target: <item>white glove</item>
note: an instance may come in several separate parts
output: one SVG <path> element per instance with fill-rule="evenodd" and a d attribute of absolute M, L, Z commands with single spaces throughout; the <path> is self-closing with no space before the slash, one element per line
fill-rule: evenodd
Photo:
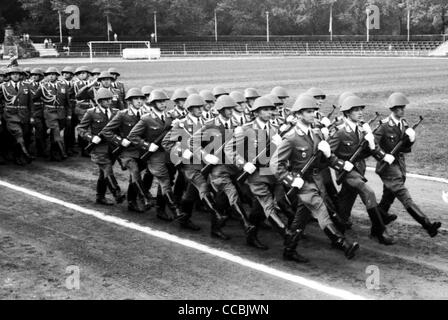
<path fill-rule="evenodd" d="M 369 124 L 368 123 L 364 123 L 362 126 L 362 128 L 364 131 L 364 132 L 368 133 L 372 133 L 372 130 Z"/>
<path fill-rule="evenodd" d="M 159 148 L 159 146 L 153 143 L 151 143 L 148 149 L 149 152 L 156 152 Z"/>
<path fill-rule="evenodd" d="M 331 124 L 331 120 L 326 117 L 323 117 L 320 121 L 325 127 L 329 127 Z"/>
<path fill-rule="evenodd" d="M 321 127 L 321 131 L 323 135 L 325 140 L 327 140 L 329 136 L 329 129 L 327 127 L 323 127 L 322 129 Z"/>
<path fill-rule="evenodd" d="M 256 170 L 256 166 L 253 164 L 249 162 L 245 164 L 243 168 L 244 171 L 250 174 L 253 174 Z"/>
<path fill-rule="evenodd" d="M 293 187 L 300 189 L 302 188 L 304 184 L 304 180 L 302 178 L 298 177 L 296 177 L 293 181 L 291 185 Z"/>
<path fill-rule="evenodd" d="M 386 154 L 383 159 L 383 161 L 384 161 L 390 165 L 395 161 L 395 157 L 393 155 L 387 154 Z"/>
<path fill-rule="evenodd" d="M 372 150 L 375 150 L 375 139 L 373 134 L 371 133 L 367 133 L 364 138 L 369 144 L 369 148 Z"/>
<path fill-rule="evenodd" d="M 329 143 L 325 141 L 321 141 L 318 145 L 318 150 L 319 150 L 323 153 L 326 158 L 329 158 L 331 155 L 331 149 Z"/>
<path fill-rule="evenodd" d="M 189 149 L 187 149 L 183 152 L 182 156 L 183 158 L 188 160 L 192 158 L 193 154 Z"/>
<path fill-rule="evenodd" d="M 416 134 L 414 129 L 410 128 L 408 128 L 405 132 L 406 135 L 408 136 L 411 143 L 415 142 Z"/>
<path fill-rule="evenodd" d="M 219 158 L 214 155 L 210 154 L 207 154 L 204 158 L 204 160 L 208 163 L 212 165 L 217 165 L 219 162 Z"/>
<path fill-rule="evenodd" d="M 282 141 L 282 137 L 279 135 L 277 134 L 273 136 L 272 139 L 272 143 L 277 146 L 279 146 L 280 145 Z"/>
<path fill-rule="evenodd" d="M 93 137 L 91 142 L 94 144 L 99 144 L 102 140 L 99 136 L 95 136 Z"/>
<path fill-rule="evenodd" d="M 123 139 L 121 143 L 121 145 L 125 148 L 129 147 L 131 144 L 131 142 L 127 139 Z"/>
<path fill-rule="evenodd" d="M 349 172 L 351 172 L 353 170 L 354 166 L 351 162 L 347 161 L 344 162 L 343 170 Z"/>

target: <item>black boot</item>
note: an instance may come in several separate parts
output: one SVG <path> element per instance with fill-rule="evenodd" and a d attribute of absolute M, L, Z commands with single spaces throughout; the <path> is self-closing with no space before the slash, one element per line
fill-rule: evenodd
<path fill-rule="evenodd" d="M 138 193 L 142 199 L 144 203 L 145 209 L 148 210 L 151 208 L 151 196 L 149 192 L 149 189 L 146 189 L 142 181 L 140 180 L 139 180 L 134 183 L 136 189 Z"/>
<path fill-rule="evenodd" d="M 164 201 L 173 214 L 177 217 L 182 215 L 182 213 L 178 205 L 175 200 L 175 198 L 172 192 L 170 191 L 164 195 Z M 170 219 L 173 220 L 173 218 Z"/>
<path fill-rule="evenodd" d="M 237 203 L 231 206 L 231 207 L 235 213 L 237 213 L 240 218 L 243 225 L 244 231 L 245 229 L 246 235 L 251 229 L 255 228 L 255 226 L 249 222 L 249 218 L 243 207 L 240 203 Z"/>
<path fill-rule="evenodd" d="M 190 202 L 191 201 L 182 200 L 181 202 L 181 206 L 180 215 L 176 216 L 176 220 L 178 221 L 181 228 L 190 230 L 195 231 L 199 231 L 201 228 L 193 223 L 190 219 L 192 214 L 194 203 Z"/>
<path fill-rule="evenodd" d="M 334 225 L 328 225 L 324 230 L 324 231 L 327 236 L 331 241 L 333 246 L 344 252 L 345 255 L 347 259 L 352 259 L 355 255 L 356 251 L 359 249 L 359 245 L 356 241 L 352 244 L 346 240 L 344 236 L 340 233 Z"/>
<path fill-rule="evenodd" d="M 14 160 L 17 165 L 22 166 L 26 165 L 28 163 L 22 151 L 22 149 L 19 143 L 18 142 L 15 146 L 14 151 Z"/>
<path fill-rule="evenodd" d="M 140 205 L 138 200 L 134 200 L 129 202 L 128 203 L 128 211 L 139 213 L 144 213 L 145 211 L 145 209 Z"/>
<path fill-rule="evenodd" d="M 430 237 L 434 237 L 438 234 L 438 230 L 441 226 L 441 222 L 434 222 L 432 223 L 429 219 L 420 209 L 417 205 L 413 204 L 412 204 L 407 208 L 406 209 L 411 216 L 427 231 L 430 236 Z"/>
<path fill-rule="evenodd" d="M 393 214 L 388 214 L 390 213 L 386 210 L 384 210 L 379 204 L 378 209 L 380 213 L 385 226 L 386 226 L 393 222 L 397 219 L 397 215 Z"/>
<path fill-rule="evenodd" d="M 267 219 L 275 231 L 281 235 L 283 239 L 284 237 L 285 239 L 286 232 L 286 228 L 283 222 L 277 214 L 271 214 Z"/>
<path fill-rule="evenodd" d="M 390 235 L 389 235 L 385 226 L 382 219 L 381 214 L 378 208 L 379 207 L 375 207 L 367 210 L 370 219 L 372 224 L 371 233 L 371 238 L 373 238 L 377 240 L 380 244 L 387 245 L 392 245 L 395 243 L 394 238 Z"/>
<path fill-rule="evenodd" d="M 96 198 L 96 203 L 99 204 L 108 206 L 112 206 L 114 203 L 106 198 L 105 196 L 107 189 L 107 180 L 102 177 L 101 174 L 97 181 L 97 185 L 96 189 L 97 193 Z"/>
<path fill-rule="evenodd" d="M 290 231 L 292 230 L 286 230 L 285 239 L 284 244 L 285 246 L 283 254 L 283 259 L 289 261 L 293 261 L 299 263 L 306 263 L 310 261 L 306 258 L 297 253 L 296 249 L 302 233 L 302 230 Z"/>
<path fill-rule="evenodd" d="M 172 216 L 166 211 L 166 202 L 165 197 L 161 194 L 159 193 L 156 198 L 156 215 L 158 219 L 165 221 L 170 222 L 174 220 Z"/>
<path fill-rule="evenodd" d="M 258 238 L 258 229 L 259 228 L 255 227 L 247 231 L 246 234 L 246 239 L 247 245 L 255 248 L 261 250 L 267 250 L 270 248 L 269 247 L 262 243 L 260 241 Z"/>
<path fill-rule="evenodd" d="M 36 157 L 31 156 L 26 147 L 24 141 L 20 142 L 19 141 L 20 149 L 25 158 L 25 160 L 27 163 L 31 163 L 35 158 Z"/>
<path fill-rule="evenodd" d="M 215 220 L 216 227 L 218 228 L 222 227 L 226 220 L 226 217 L 219 212 L 216 208 L 217 206 L 212 193 L 208 192 L 204 197 L 203 201 L 206 206 L 206 209 L 208 209 L 212 215 L 212 216 Z"/>
<path fill-rule="evenodd" d="M 125 195 L 121 193 L 121 190 L 116 179 L 114 175 L 110 175 L 107 179 L 108 187 L 115 199 L 117 204 L 121 204 L 126 198 L 126 196 Z"/>
<path fill-rule="evenodd" d="M 66 153 L 64 143 L 61 141 L 57 141 L 56 144 L 57 147 L 62 159 L 64 160 L 68 158 L 67 154 Z"/>

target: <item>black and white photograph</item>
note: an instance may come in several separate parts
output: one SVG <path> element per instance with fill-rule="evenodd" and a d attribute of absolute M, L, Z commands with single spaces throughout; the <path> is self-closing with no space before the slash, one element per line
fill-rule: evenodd
<path fill-rule="evenodd" d="M 184 319 L 271 318 L 279 311 L 297 312 L 302 300 L 448 300 L 448 0 L 5 0 L 0 2 L 0 300 L 143 300 L 166 312 L 166 317 Z"/>

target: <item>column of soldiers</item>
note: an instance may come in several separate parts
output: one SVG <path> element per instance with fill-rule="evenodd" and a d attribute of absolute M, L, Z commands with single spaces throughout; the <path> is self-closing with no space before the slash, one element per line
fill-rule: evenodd
<path fill-rule="evenodd" d="M 396 242 L 386 229 L 398 217 L 388 212 L 396 197 L 403 204 L 409 214 L 434 238 L 442 224 L 431 221 L 414 202 L 405 186 L 406 175 L 405 154 L 411 152 L 417 134 L 403 117 L 409 101 L 401 92 L 392 94 L 385 105 L 390 113 L 374 130 L 364 118 L 365 102 L 350 91 L 340 95 L 337 105 L 341 114 L 332 120 L 332 115 L 324 116 L 319 110 L 327 95 L 320 88 L 312 88 L 298 98 L 292 106 L 287 105 L 288 93 L 283 87 L 275 87 L 269 94 L 262 96 L 253 88 L 230 92 L 221 87 L 200 91 L 192 87 L 176 89 L 170 99 L 165 90 L 151 87 L 125 89 L 115 68 L 105 71 L 93 70 L 83 66 L 74 69 L 67 67 L 60 72 L 53 66 L 44 71 L 38 68 L 26 72 L 16 67 L 0 72 L 1 156 L 11 156 L 18 165 L 29 163 L 37 156 L 61 161 L 76 154 L 76 144 L 82 156 L 89 156 L 98 167 L 98 178 L 96 188 L 96 204 L 109 206 L 127 201 L 129 212 L 143 213 L 155 206 L 157 218 L 167 222 L 174 222 L 184 229 L 199 232 L 193 213 L 201 209 L 210 215 L 210 235 L 224 241 L 230 239 L 225 230 L 229 218 L 239 220 L 248 245 L 259 250 L 267 250 L 268 246 L 259 239 L 260 230 L 273 229 L 283 241 L 283 259 L 300 263 L 309 261 L 296 251 L 309 222 L 316 221 L 333 246 L 351 260 L 361 246 L 347 238 L 346 231 L 352 227 L 351 212 L 357 196 L 361 198 L 371 223 L 371 238 L 383 245 L 392 245 Z M 372 156 L 377 162 L 377 172 L 384 184 L 382 199 L 378 201 L 365 176 L 367 158 Z M 130 174 L 126 195 L 121 189 L 113 172 L 116 163 Z M 107 189 L 113 195 L 115 203 L 106 198 Z M 336 173 L 336 185 L 331 171 Z"/>

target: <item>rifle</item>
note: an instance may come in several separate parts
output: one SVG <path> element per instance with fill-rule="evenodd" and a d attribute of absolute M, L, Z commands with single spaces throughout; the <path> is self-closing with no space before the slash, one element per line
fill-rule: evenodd
<path fill-rule="evenodd" d="M 352 163 L 354 165 L 357 159 L 364 150 L 368 142 L 364 140 L 363 140 L 348 161 Z M 336 179 L 337 184 L 340 185 L 347 174 L 348 172 L 344 170 L 338 174 L 338 175 Z M 379 117 L 381 115 L 377 112 L 376 111 L 376 116 L 372 119 L 368 121 L 369 126 L 370 125 L 376 121 Z M 372 132 L 374 133 L 378 130 L 381 124 Z M 362 181 L 367 182 L 367 180 L 364 176 Z"/>
<path fill-rule="evenodd" d="M 404 134 L 403 136 L 397 144 L 393 149 L 390 154 L 394 156 L 394 158 L 403 145 L 405 141 L 406 137 Z M 384 171 L 389 164 L 385 162 L 384 162 L 382 163 L 381 163 L 377 171 L 380 174 Z M 421 116 L 420 115 L 419 120 L 412 128 L 412 129 L 416 130 L 420 125 L 423 121 L 425 119 Z"/>
<path fill-rule="evenodd" d="M 91 142 L 85 147 L 85 149 L 84 150 L 89 153 L 98 145 Z M 92 141 L 93 137 L 94 136 L 88 133 L 86 135 L 85 133 L 85 137 L 88 138 L 86 139 Z"/>
<path fill-rule="evenodd" d="M 142 149 L 145 151 L 146 151 L 140 158 L 141 161 L 146 162 L 147 162 L 149 158 L 154 152 L 149 151 L 149 148 L 150 144 L 144 141 Z M 172 129 L 172 125 L 170 125 L 164 130 L 163 131 L 152 143 L 159 145 L 166 135 L 168 131 L 169 131 Z"/>

